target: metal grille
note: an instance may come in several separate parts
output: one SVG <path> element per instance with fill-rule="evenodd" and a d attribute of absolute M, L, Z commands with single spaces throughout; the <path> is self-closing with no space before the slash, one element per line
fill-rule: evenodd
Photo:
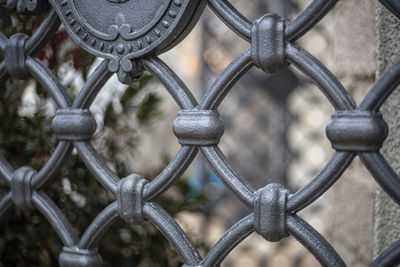
<path fill-rule="evenodd" d="M 380 106 L 391 94 L 400 82 L 400 61 L 393 65 L 373 87 L 358 107 L 338 80 L 325 66 L 295 43 L 332 9 L 337 0 L 315 0 L 291 22 L 274 14 L 268 14 L 252 23 L 243 16 L 226 0 L 208 0 L 207 4 L 225 24 L 250 44 L 220 75 L 199 102 L 175 73 L 156 56 L 160 50 L 130 60 L 133 67 L 123 74 L 112 64 L 114 60 L 107 57 L 94 72 L 74 100 L 67 95 L 66 90 L 51 72 L 34 57 L 50 39 L 60 25 L 60 17 L 64 24 L 68 20 L 60 16 L 61 8 L 74 1 L 66 0 L 37 1 L 13 0 L 0 0 L 7 8 L 16 8 L 18 12 L 31 14 L 48 12 L 47 16 L 34 34 L 29 36 L 19 33 L 8 38 L 0 32 L 0 51 L 6 59 L 0 63 L 0 81 L 9 77 L 21 79 L 33 77 L 44 87 L 59 107 L 51 126 L 59 141 L 55 150 L 45 165 L 38 171 L 26 165 L 14 170 L 4 157 L 0 155 L 0 176 L 9 183 L 11 191 L 0 200 L 0 218 L 13 204 L 25 211 L 36 209 L 40 211 L 53 227 L 65 246 L 58 259 L 61 266 L 100 266 L 103 260 L 96 250 L 97 244 L 110 225 L 119 219 L 138 224 L 147 220 L 156 226 L 176 249 L 186 266 L 218 266 L 236 245 L 255 231 L 269 241 L 274 242 L 291 235 L 308 249 L 323 266 L 345 266 L 343 260 L 324 238 L 297 214 L 325 193 L 341 176 L 355 157 L 359 156 L 376 181 L 395 202 L 400 205 L 400 179 L 379 152 L 388 132 L 388 128 L 379 111 Z M 279 184 L 270 184 L 255 190 L 231 166 L 217 145 L 225 129 L 217 108 L 238 80 L 252 67 L 258 67 L 270 75 L 284 68 L 289 64 L 293 65 L 314 81 L 336 110 L 325 131 L 336 152 L 327 165 L 306 185 L 296 192 L 291 193 Z M 107 165 L 89 141 L 97 128 L 89 109 L 95 97 L 109 78 L 117 71 L 121 81 L 129 83 L 132 77 L 127 76 L 140 73 L 141 66 L 158 78 L 174 99 L 181 109 L 172 128 L 182 147 L 164 170 L 153 180 L 149 181 L 136 174 L 123 178 L 118 177 Z M 177 181 L 199 151 L 203 154 L 211 168 L 232 193 L 253 211 L 228 230 L 211 249 L 203 259 L 191 241 L 170 215 L 153 201 Z M 56 174 L 68 159 L 73 147 L 89 169 L 103 186 L 116 196 L 116 201 L 105 208 L 93 221 L 81 237 L 77 236 L 67 219 L 51 199 L 41 190 L 45 184 L 50 183 Z M 400 240 L 385 251 L 373 262 L 371 266 L 393 266 L 400 261 Z M 203 1 L 187 0 L 169 2 L 177 7 L 191 3 L 198 8 L 203 5 Z M 87 36 L 82 38 L 93 47 L 98 45 Z M 184 14 L 184 19 L 191 21 L 193 13 Z M 117 52 L 124 49 L 116 44 Z M 127 1 L 108 1 L 117 4 Z M 167 29 L 168 21 L 164 20 L 163 25 Z M 177 15 L 169 12 L 171 18 Z M 171 39 L 171 44 L 178 41 Z"/>

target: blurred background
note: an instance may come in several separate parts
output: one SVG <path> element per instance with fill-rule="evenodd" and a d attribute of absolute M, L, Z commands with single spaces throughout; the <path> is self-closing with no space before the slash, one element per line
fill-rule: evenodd
<path fill-rule="evenodd" d="M 225 133 L 219 145 L 233 167 L 257 188 L 273 182 L 282 184 L 293 192 L 305 185 L 324 167 L 334 152 L 325 135 L 325 128 L 334 109 L 309 79 L 290 65 L 289 68 L 270 76 L 254 68 L 239 81 L 218 109 L 225 123 Z M 121 85 L 114 76 L 100 92 L 91 109 L 99 127 L 92 143 L 121 178 L 133 172 L 152 180 L 180 148 L 171 126 L 179 109 L 167 92 L 154 77 L 146 72 L 139 82 L 129 86 Z M 316 57 L 337 75 L 358 102 L 375 80 L 375 1 L 365 1 L 362 6 L 357 6 L 357 0 L 342 1 L 315 27 L 297 43 Z M 356 160 L 340 182 L 320 199 L 300 213 L 301 217 L 323 234 L 350 266 L 366 266 L 372 257 L 372 227 L 374 183 Z M 194 242 L 203 256 L 229 228 L 250 212 L 229 192 L 209 168 L 200 153 L 178 183 L 156 201 L 173 216 Z M 57 107 L 36 80 L 21 81 L 1 81 L 0 108 L 0 151 L 13 166 L 30 165 L 39 170 L 54 149 L 57 141 L 49 127 Z M 249 46 L 224 25 L 207 7 L 198 24 L 190 35 L 179 45 L 161 57 L 183 80 L 199 100 L 225 67 L 242 51 Z M 55 233 L 39 212 L 24 213 L 14 208 L 0 223 L 0 262 L 5 266 L 57 266 L 57 257 L 63 246 Z M 44 189 L 61 209 L 80 235 L 97 215 L 114 197 L 102 188 L 74 151 L 67 165 L 62 168 L 58 177 Z M 164 237 L 149 222 L 140 227 L 119 223 L 112 226 L 102 240 L 99 249 L 104 260 L 111 266 L 180 266 L 182 262 Z M 222 266 L 319 266 L 315 259 L 292 237 L 276 243 L 269 243 L 254 233 L 243 242 L 227 257 Z M 55 73 L 72 97 L 78 93 L 88 76 L 101 61 L 91 56 L 76 46 L 61 27 L 50 43 L 40 53 L 38 58 Z M 309 4 L 309 0 L 231 0 L 232 4 L 252 21 L 269 12 L 276 13 L 291 19 Z M 0 30 L 9 36 L 16 32 L 32 33 L 44 16 L 22 16 L 0 6 Z M 10 190 L 5 182 L 0 179 L 0 197 Z M 362 199 L 357 208 L 348 207 L 340 202 L 353 202 Z M 352 218 L 354 226 L 346 226 L 347 215 Z M 350 181 L 348 177 L 362 177 Z"/>

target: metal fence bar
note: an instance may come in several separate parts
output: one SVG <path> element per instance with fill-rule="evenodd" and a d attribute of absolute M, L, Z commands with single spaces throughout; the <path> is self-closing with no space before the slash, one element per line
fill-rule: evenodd
<path fill-rule="evenodd" d="M 5 59 L 0 64 L 0 81 L 10 78 L 35 78 L 47 91 L 59 108 L 52 125 L 55 134 L 59 140 L 58 146 L 42 169 L 36 171 L 27 166 L 20 166 L 15 170 L 0 154 L 0 175 L 11 187 L 11 191 L 0 200 L 0 218 L 14 204 L 22 210 L 39 210 L 51 224 L 65 246 L 59 260 L 60 266 L 98 266 L 102 261 L 96 248 L 99 241 L 108 228 L 119 219 L 137 223 L 147 220 L 156 226 L 176 249 L 186 266 L 218 266 L 234 247 L 254 231 L 269 241 L 276 242 L 289 235 L 295 237 L 323 266 L 346 266 L 339 255 L 319 233 L 295 213 L 305 208 L 326 192 L 342 175 L 357 154 L 381 187 L 400 205 L 400 179 L 378 151 L 387 135 L 387 127 L 378 109 L 400 83 L 400 61 L 393 65 L 369 92 L 359 107 L 334 75 L 317 59 L 294 43 L 312 28 L 335 6 L 336 0 L 315 0 L 291 22 L 277 15 L 267 14 L 255 22 L 250 22 L 226 0 L 207 0 L 208 4 L 220 19 L 242 38 L 250 43 L 250 47 L 242 52 L 219 76 L 199 102 L 183 82 L 157 55 L 171 48 L 189 32 L 204 9 L 206 1 L 196 0 L 176 0 L 164 1 L 163 11 L 154 18 L 149 14 L 149 28 L 132 30 L 137 21 L 121 13 L 115 21 L 104 19 L 100 28 L 109 27 L 107 32 L 101 31 L 92 21 L 93 14 L 80 10 L 73 0 L 1 1 L 2 5 L 30 15 L 48 12 L 47 16 L 31 37 L 19 33 L 9 37 L 0 32 L 0 51 Z M 270 184 L 256 190 L 240 175 L 235 171 L 218 147 L 219 140 L 224 130 L 217 108 L 238 80 L 254 66 L 271 75 L 288 65 L 292 64 L 315 82 L 336 110 L 327 129 L 327 134 L 336 153 L 328 164 L 306 185 L 296 192 L 290 193 L 280 185 Z M 130 83 L 142 73 L 144 68 L 157 77 L 174 99 L 181 110 L 174 124 L 174 131 L 182 147 L 165 169 L 150 182 L 135 174 L 125 177 L 120 177 L 110 169 L 90 142 L 96 126 L 88 108 L 104 85 L 115 72 L 122 83 Z M 174 184 L 191 163 L 199 150 L 203 153 L 210 166 L 233 195 L 253 211 L 227 231 L 203 259 L 189 238 L 169 214 L 153 201 Z M 117 200 L 104 209 L 93 221 L 80 239 L 75 233 L 72 227 L 60 210 L 41 188 L 51 182 L 56 173 L 69 158 L 72 148 L 76 149 L 86 166 L 102 185 L 116 196 Z M 91 53 L 104 59 L 88 80 L 74 101 L 69 98 L 65 89 L 48 68 L 42 65 L 35 57 L 60 26 L 60 20 L 77 44 Z M 400 240 L 373 262 L 371 266 L 393 266 L 400 262 Z M 128 1 L 109 4 L 110 8 L 120 5 L 127 5 L 125 12 L 133 12 Z M 135 10 L 156 8 L 149 2 L 138 6 Z"/>

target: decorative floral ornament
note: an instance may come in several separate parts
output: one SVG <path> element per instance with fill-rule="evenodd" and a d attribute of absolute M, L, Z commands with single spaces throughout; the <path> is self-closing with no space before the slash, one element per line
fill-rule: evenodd
<path fill-rule="evenodd" d="M 206 1 L 200 0 L 151 0 L 145 1 L 111 0 L 48 0 L 55 10 L 72 40 L 82 48 L 91 54 L 108 60 L 108 70 L 118 75 L 119 80 L 123 83 L 129 84 L 138 79 L 143 71 L 141 59 L 150 56 L 158 55 L 174 47 L 190 32 L 205 8 Z"/>
<path fill-rule="evenodd" d="M 6 8 L 15 10 L 20 14 L 39 14 L 44 12 L 48 10 L 49 6 L 47 0 L 0 0 L 0 4 L 4 4 Z"/>

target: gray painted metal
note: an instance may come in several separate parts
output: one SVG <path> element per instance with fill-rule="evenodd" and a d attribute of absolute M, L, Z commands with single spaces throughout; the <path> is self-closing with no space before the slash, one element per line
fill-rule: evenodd
<path fill-rule="evenodd" d="M 380 0 L 383 5 L 385 6 L 393 13 L 397 16 L 400 17 L 400 2 L 395 0 Z"/>
<path fill-rule="evenodd" d="M 46 217 L 65 246 L 59 257 L 59 266 L 101 266 L 102 260 L 96 249 L 97 243 L 109 226 L 119 219 L 135 223 L 148 220 L 160 230 L 176 249 L 186 266 L 218 266 L 234 247 L 254 231 L 273 243 L 289 235 L 293 236 L 308 249 L 323 266 L 345 266 L 343 260 L 325 239 L 296 213 L 305 208 L 326 192 L 341 176 L 355 156 L 359 156 L 378 184 L 400 205 L 400 179 L 379 152 L 388 130 L 378 109 L 400 83 L 400 60 L 391 67 L 373 87 L 358 107 L 354 101 L 334 75 L 315 58 L 295 43 L 334 7 L 337 0 L 315 0 L 291 22 L 274 14 L 268 14 L 252 24 L 226 0 L 123 1 L 27 0 L 0 0 L 1 4 L 22 13 L 34 14 L 48 12 L 40 27 L 30 36 L 16 34 L 8 38 L 0 32 L 0 51 L 6 59 L 0 63 L 0 79 L 12 78 L 21 79 L 32 77 L 40 82 L 57 104 L 59 108 L 51 126 L 59 140 L 57 147 L 46 164 L 39 171 L 25 165 L 15 170 L 0 154 L 0 176 L 10 184 L 12 190 L 0 200 L 0 218 L 13 204 L 23 210 L 37 209 Z M 303 188 L 293 193 L 277 184 L 270 184 L 257 190 L 253 188 L 234 170 L 218 147 L 219 140 L 225 129 L 217 111 L 218 107 L 238 79 L 254 66 L 273 74 L 288 65 L 292 64 L 314 81 L 336 109 L 327 128 L 327 134 L 336 153 L 325 167 Z M 153 181 L 148 181 L 136 174 L 121 179 L 108 167 L 90 142 L 96 126 L 89 109 L 96 95 L 113 73 L 117 73 L 121 81 L 127 83 L 140 76 L 144 68 L 160 80 L 181 109 L 174 123 L 173 129 L 182 147 L 166 168 Z M 227 231 L 203 259 L 191 241 L 179 226 L 154 200 L 177 181 L 199 151 L 203 153 L 210 166 L 229 190 L 253 211 Z M 192 29 L 206 4 L 239 36 L 251 43 L 220 75 L 199 103 L 182 81 L 157 55 L 173 47 Z M 84 163 L 102 185 L 116 196 L 116 201 L 105 208 L 79 238 L 62 212 L 40 188 L 50 182 L 68 158 L 74 146 Z M 84 49 L 104 59 L 88 80 L 74 101 L 70 99 L 65 89 L 49 70 L 34 57 L 57 30 L 62 21 L 73 40 Z M 371 266 L 393 266 L 400 263 L 400 241 L 394 244 L 373 262 Z M 144 15 L 143 21 L 137 20 L 135 14 Z M 104 20 L 95 20 L 99 13 Z"/>

